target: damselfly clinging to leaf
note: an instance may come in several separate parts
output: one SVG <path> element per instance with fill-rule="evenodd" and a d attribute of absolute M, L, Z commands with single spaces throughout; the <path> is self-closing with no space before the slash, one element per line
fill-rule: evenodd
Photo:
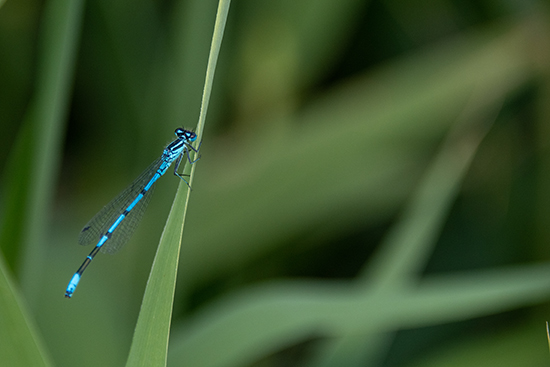
<path fill-rule="evenodd" d="M 87 245 L 91 243 L 97 244 L 70 280 L 65 293 L 65 297 L 70 298 L 74 292 L 84 271 L 99 251 L 107 253 L 115 253 L 127 242 L 133 233 L 149 202 L 154 184 L 167 170 L 175 160 L 174 174 L 185 182 L 189 187 L 189 184 L 178 170 L 183 156 L 186 155 L 190 164 L 195 163 L 200 157 L 192 161 L 190 155 L 191 150 L 197 153 L 201 147 L 195 148 L 191 145 L 197 138 L 194 132 L 180 128 L 174 130 L 177 139 L 170 143 L 164 150 L 161 156 L 146 169 L 132 184 L 116 197 L 90 220 L 82 230 L 78 240 L 81 245 Z"/>

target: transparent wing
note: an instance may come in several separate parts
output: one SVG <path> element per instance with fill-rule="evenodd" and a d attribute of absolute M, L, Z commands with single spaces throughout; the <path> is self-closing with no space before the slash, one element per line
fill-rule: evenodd
<path fill-rule="evenodd" d="M 123 191 L 100 211 L 85 225 L 80 234 L 79 239 L 79 244 L 82 245 L 96 244 L 118 218 L 149 182 L 155 174 L 162 162 L 161 157 L 155 161 Z M 101 247 L 101 252 L 114 254 L 123 247 L 133 234 L 147 207 L 153 191 L 154 185 L 153 185 L 122 221 L 114 231 L 111 238 Z"/>

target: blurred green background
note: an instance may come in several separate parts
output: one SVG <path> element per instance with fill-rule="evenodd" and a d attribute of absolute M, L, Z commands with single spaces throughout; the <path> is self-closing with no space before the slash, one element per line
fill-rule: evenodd
<path fill-rule="evenodd" d="M 229 14 L 185 227 L 173 315 L 169 366 L 546 366 L 550 361 L 544 321 L 550 319 L 550 176 L 549 125 L 550 7 L 543 1 L 482 1 L 234 0 Z M 86 273 L 72 300 L 63 299 L 66 283 L 91 249 L 76 246 L 81 227 L 159 155 L 177 127 L 195 128 L 217 4 L 214 0 L 158 1 L 6 0 L 0 9 L 0 153 L 1 253 L 46 353 L 56 366 L 121 366 L 126 360 L 150 266 L 179 180 L 168 174 L 157 183 L 153 200 L 135 236 L 117 256 L 100 254 Z"/>

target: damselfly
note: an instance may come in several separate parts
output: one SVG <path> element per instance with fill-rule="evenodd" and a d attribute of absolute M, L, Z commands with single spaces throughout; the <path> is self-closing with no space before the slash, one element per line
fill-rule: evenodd
<path fill-rule="evenodd" d="M 162 156 L 150 165 L 132 184 L 116 197 L 87 223 L 82 230 L 79 237 L 79 244 L 86 245 L 93 243 L 97 243 L 94 248 L 71 279 L 65 293 L 65 297 L 70 298 L 75 290 L 84 271 L 100 250 L 105 253 L 116 253 L 129 239 L 135 230 L 150 200 L 154 183 L 167 171 L 171 164 L 175 161 L 174 174 L 188 184 L 183 175 L 177 172 L 184 154 L 191 165 L 199 159 L 191 160 L 190 151 L 199 152 L 200 146 L 196 149 L 190 144 L 198 138 L 194 132 L 180 128 L 174 131 L 177 138 L 164 149 Z"/>

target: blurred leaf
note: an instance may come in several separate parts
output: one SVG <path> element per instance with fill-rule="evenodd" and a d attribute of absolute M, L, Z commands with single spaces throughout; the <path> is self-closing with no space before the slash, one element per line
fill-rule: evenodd
<path fill-rule="evenodd" d="M 263 356 L 315 335 L 335 336 L 372 334 L 394 329 L 420 327 L 487 315 L 539 302 L 550 297 L 550 265 L 475 272 L 463 275 L 452 275 L 427 279 L 417 287 L 405 290 L 393 288 L 382 292 L 369 289 L 363 291 L 352 284 L 333 282 L 290 282 L 256 287 L 222 299 L 198 313 L 190 322 L 178 328 L 178 333 L 172 337 L 173 343 L 170 350 L 170 366 L 199 365 L 203 367 L 226 366 L 238 366 L 251 363 Z M 217 353 L 208 353 L 214 349 Z"/>
<path fill-rule="evenodd" d="M 481 141 L 485 136 L 502 105 L 502 101 L 493 101 L 493 95 L 481 87 L 478 93 L 473 94 L 470 104 L 466 107 L 422 181 L 421 185 L 406 208 L 399 222 L 394 225 L 383 242 L 379 251 L 364 267 L 361 276 L 358 280 L 380 292 L 397 292 L 401 287 L 404 293 L 409 292 L 408 288 L 415 287 L 426 264 L 431 255 L 449 211 Z M 361 337 L 355 334 L 347 335 L 341 338 L 331 338 L 318 347 L 319 354 L 313 357 L 310 366 L 323 367 L 337 366 L 348 367 L 370 365 L 374 364 L 373 359 L 384 352 L 380 345 L 389 345 L 394 335 L 384 330 L 378 339 L 374 336 L 367 334 Z"/>
<path fill-rule="evenodd" d="M 277 245 L 300 234 L 306 228 L 319 227 L 327 239 L 392 215 L 417 183 L 434 148 L 447 132 L 450 125 L 474 95 L 481 99 L 499 100 L 527 81 L 534 71 L 524 47 L 531 34 L 520 26 L 494 36 L 494 30 L 459 40 L 385 67 L 372 75 L 355 80 L 332 91 L 295 116 L 293 126 L 243 133 L 229 141 L 221 141 L 203 146 L 204 161 L 197 180 L 201 188 L 193 197 L 200 203 L 189 218 L 190 227 L 186 234 L 189 245 L 183 249 L 181 276 L 186 285 L 209 280 L 271 251 Z M 243 223 L 255 223 L 242 230 Z M 485 95 L 478 94 L 480 87 Z"/>
<path fill-rule="evenodd" d="M 51 364 L 45 352 L 41 339 L 17 290 L 13 280 L 0 252 L 0 357 L 2 365 L 13 367 L 29 367 L 50 366 Z"/>
<path fill-rule="evenodd" d="M 544 344 L 544 338 L 540 336 L 544 331 L 544 326 L 540 319 L 509 326 L 506 330 L 500 330 L 487 333 L 479 333 L 472 337 L 443 346 L 425 356 L 411 362 L 410 367 L 437 367 L 441 366 L 452 367 L 464 367 L 471 366 L 473 362 L 477 365 L 482 365 L 488 367 L 513 366 L 545 366 L 548 362 L 548 353 Z"/>
<path fill-rule="evenodd" d="M 36 90 L 26 115 L 10 164 L 11 171 L 6 175 L 10 178 L 6 196 L 10 198 L 2 230 L 0 242 L 11 247 L 6 250 L 14 264 L 22 264 L 21 272 L 21 283 L 28 296 L 37 294 L 44 248 L 43 241 L 46 232 L 48 213 L 51 207 L 56 177 L 58 172 L 64 123 L 68 108 L 69 94 L 82 13 L 83 1 L 55 0 L 48 2 L 43 15 L 41 39 L 37 72 L 38 77 Z M 14 249 L 24 249 L 24 257 L 19 258 Z"/>
<path fill-rule="evenodd" d="M 385 187 L 368 188 L 367 184 L 376 182 L 381 171 L 400 167 L 389 153 L 398 151 L 394 142 L 385 152 L 382 147 L 397 137 L 429 139 L 428 133 L 438 134 L 449 125 L 429 126 L 430 121 L 441 121 L 443 117 L 426 119 L 419 118 L 424 109 L 434 113 L 434 106 L 441 108 L 436 114 L 448 115 L 467 102 L 463 119 L 485 125 L 484 116 L 500 106 L 504 98 L 528 78 L 532 71 L 529 58 L 524 56 L 523 43 L 529 33 L 519 27 L 495 38 L 477 39 L 481 43 L 468 51 L 457 44 L 387 71 L 361 88 L 369 93 L 359 94 L 357 88 L 344 94 L 340 118 L 337 102 L 325 100 L 316 115 L 315 124 L 305 122 L 297 132 L 284 134 L 285 142 L 260 136 L 266 144 L 259 143 L 260 156 L 249 157 L 241 153 L 245 148 L 240 147 L 238 163 L 231 166 L 227 177 L 206 180 L 207 195 L 215 204 L 201 206 L 209 215 L 210 232 L 205 229 L 194 241 L 200 253 L 183 257 L 185 271 L 194 266 L 200 271 L 216 271 L 245 261 L 237 256 L 254 257 L 267 248 L 252 249 L 255 242 L 268 243 L 291 233 L 294 223 L 304 226 L 304 221 L 345 216 L 347 226 L 354 219 L 365 222 L 365 215 L 334 212 L 346 193 L 356 201 L 369 191 L 378 198 Z M 418 327 L 494 313 L 547 298 L 545 275 L 549 267 L 534 267 L 446 278 L 425 294 L 422 285 L 416 293 L 415 275 L 421 270 L 460 181 L 484 133 L 467 135 L 440 158 L 432 177 L 421 190 L 417 206 L 387 252 L 387 258 L 377 263 L 378 268 L 364 291 L 330 283 L 282 284 L 278 287 L 260 287 L 223 298 L 181 327 L 171 350 L 171 361 L 204 366 L 235 366 L 248 363 L 318 333 L 330 336 L 368 335 L 404 327 Z M 222 231 L 224 221 L 233 230 L 240 223 L 255 222 L 255 227 L 235 236 L 231 230 Z M 364 116 L 372 114 L 368 124 L 353 124 L 354 108 Z M 364 167 L 370 156 L 377 160 L 389 159 L 376 170 Z M 338 146 L 333 151 L 331 142 L 344 142 L 345 159 L 338 155 Z M 223 193 L 215 184 L 221 181 L 235 184 Z M 269 208 L 269 216 L 257 218 L 261 208 Z M 214 251 L 205 254 L 205 245 L 219 244 Z M 341 221 L 324 224 L 337 230 Z M 327 125 L 333 121 L 343 121 L 337 128 Z M 330 175 L 322 175 L 323 167 L 331 167 Z M 235 207 L 241 208 L 242 217 L 235 216 Z M 341 168 L 350 164 L 347 177 Z M 239 240 L 231 244 L 229 232 Z M 365 200 L 360 206 L 373 209 Z M 216 355 L 208 354 L 206 350 L 216 350 Z M 223 208 L 231 208 L 231 216 Z M 340 365 L 338 357 L 332 365 Z M 211 261 L 217 256 L 221 262 Z"/>

